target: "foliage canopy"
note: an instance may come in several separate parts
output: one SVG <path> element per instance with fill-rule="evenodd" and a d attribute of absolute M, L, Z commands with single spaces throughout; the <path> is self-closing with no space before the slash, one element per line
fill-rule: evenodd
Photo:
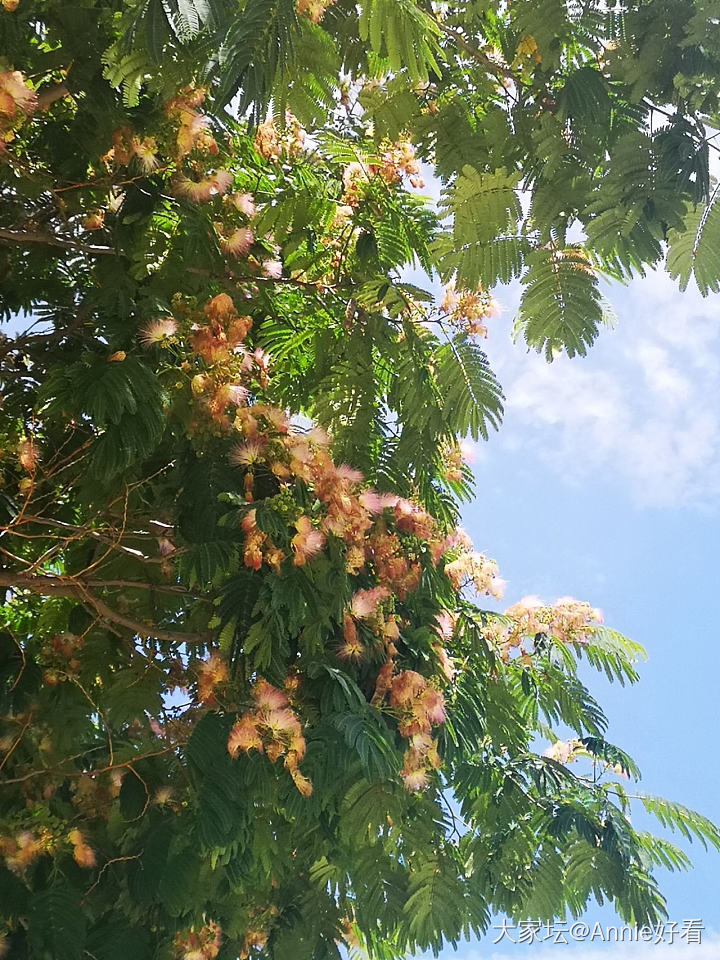
<path fill-rule="evenodd" d="M 641 0 L 613 5 L 572 0 L 428 3 L 415 0 L 3 0 L 0 27 L 0 267 L 3 320 L 27 316 L 25 332 L 1 338 L 0 579 L 0 933 L 12 958 L 338 958 L 340 945 L 384 959 L 485 931 L 493 913 L 544 919 L 581 913 L 591 899 L 611 902 L 628 922 L 653 922 L 665 909 L 654 871 L 688 866 L 682 850 L 633 827 L 626 815 L 634 797 L 665 826 L 720 847 L 718 830 L 698 813 L 626 788 L 639 773 L 631 757 L 606 739 L 606 716 L 577 673 L 581 660 L 621 683 L 635 681 L 640 648 L 605 626 L 589 605 L 565 598 L 551 607 L 523 601 L 501 615 L 482 609 L 482 597 L 501 593 L 497 569 L 456 530 L 459 505 L 473 490 L 458 441 L 487 437 L 502 419 L 502 392 L 477 341 L 493 311 L 492 286 L 522 279 L 518 335 L 545 355 L 586 353 L 604 319 L 600 277 L 627 278 L 663 261 L 684 288 L 693 278 L 703 293 L 720 290 L 720 208 L 710 172 L 720 73 L 717 0 Z M 403 278 L 413 263 L 448 284 L 442 305 Z M 420 158 L 444 186 L 439 206 L 421 197 Z"/>

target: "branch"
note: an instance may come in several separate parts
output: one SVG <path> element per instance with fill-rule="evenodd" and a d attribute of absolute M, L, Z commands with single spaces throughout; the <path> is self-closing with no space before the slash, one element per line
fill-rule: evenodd
<path fill-rule="evenodd" d="M 50 245 L 72 250 L 89 255 L 115 255 L 116 251 L 111 247 L 105 247 L 83 244 L 70 238 L 56 236 L 51 234 L 23 231 L 14 231 L 0 228 L 0 239 L 23 246 L 38 244 Z"/>
<path fill-rule="evenodd" d="M 137 636 L 182 643 L 199 643 L 208 641 L 208 635 L 199 633 L 189 633 L 164 629 L 149 625 L 125 616 L 109 607 L 105 602 L 90 591 L 89 586 L 104 586 L 103 581 L 85 581 L 50 575 L 35 575 L 6 573 L 0 572 L 0 587 L 16 590 L 26 590 L 44 596 L 67 597 L 92 606 L 99 618 L 107 623 L 118 625 L 127 629 Z M 140 586 L 142 585 L 128 580 L 128 586 Z M 119 581 L 114 581 L 112 585 L 117 585 Z"/>
<path fill-rule="evenodd" d="M 38 108 L 44 111 L 48 109 L 53 103 L 70 95 L 68 88 L 64 82 L 59 82 L 50 87 L 47 87 L 41 90 L 38 95 Z"/>
<path fill-rule="evenodd" d="M 511 68 L 502 62 L 495 59 L 471 42 L 460 32 L 448 26 L 440 21 L 436 20 L 437 25 L 443 34 L 452 39 L 474 60 L 482 66 L 490 73 L 494 75 L 499 75 L 514 82 L 520 86 L 527 85 Z"/>

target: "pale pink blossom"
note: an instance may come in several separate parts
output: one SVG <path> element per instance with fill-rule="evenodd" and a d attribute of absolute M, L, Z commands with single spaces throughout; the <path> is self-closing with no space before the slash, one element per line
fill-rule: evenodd
<path fill-rule="evenodd" d="M 278 260 L 265 260 L 262 264 L 262 272 L 265 277 L 278 280 L 282 277 L 282 262 Z"/>
<path fill-rule="evenodd" d="M 219 244 L 223 251 L 237 258 L 246 256 L 255 239 L 253 231 L 249 228 L 243 227 L 234 230 L 228 237 L 220 237 Z"/>
<path fill-rule="evenodd" d="M 249 193 L 234 193 L 227 198 L 235 207 L 239 211 L 249 218 L 255 217 L 257 209 L 253 196 Z"/>
<path fill-rule="evenodd" d="M 178 330 L 178 324 L 173 318 L 166 317 L 152 320 L 144 327 L 140 331 L 139 335 L 141 343 L 145 346 L 161 343 L 174 336 Z"/>
<path fill-rule="evenodd" d="M 294 551 L 294 565 L 303 566 L 307 560 L 322 550 L 325 543 L 325 534 L 313 528 L 309 517 L 302 515 L 295 523 L 297 534 L 290 540 Z"/>
<path fill-rule="evenodd" d="M 21 71 L 9 71 L 0 73 L 0 113 L 13 118 L 17 112 L 28 115 L 34 112 L 38 104 L 37 94 L 27 85 Z"/>
<path fill-rule="evenodd" d="M 390 596 L 390 590 L 386 587 L 382 586 L 378 586 L 370 589 L 357 591 L 352 598 L 350 607 L 352 615 L 360 619 L 369 618 L 375 614 L 380 604 Z"/>
<path fill-rule="evenodd" d="M 287 706 L 288 702 L 288 698 L 284 692 L 268 683 L 264 678 L 260 678 L 255 685 L 252 692 L 258 710 L 263 711 L 275 711 L 280 710 Z"/>
<path fill-rule="evenodd" d="M 263 460 L 266 452 L 267 444 L 265 439 L 259 437 L 248 439 L 245 443 L 235 446 L 231 451 L 229 455 L 229 462 L 235 466 L 248 466 Z"/>
<path fill-rule="evenodd" d="M 361 505 L 371 513 L 376 514 L 382 513 L 384 509 L 389 508 L 394 509 L 398 503 L 399 499 L 397 495 L 387 493 L 381 494 L 371 489 L 367 489 L 358 498 Z"/>

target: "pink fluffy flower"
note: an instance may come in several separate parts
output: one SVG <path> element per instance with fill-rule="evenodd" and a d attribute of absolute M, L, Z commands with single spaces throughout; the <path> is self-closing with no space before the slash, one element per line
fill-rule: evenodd
<path fill-rule="evenodd" d="M 263 438 L 258 437 L 248 439 L 245 443 L 238 445 L 231 450 L 229 457 L 229 462 L 235 466 L 250 466 L 264 459 L 267 445 L 267 441 Z"/>
<path fill-rule="evenodd" d="M 159 318 L 149 322 L 146 326 L 142 328 L 139 335 L 141 343 L 145 346 L 161 343 L 174 336 L 177 332 L 178 326 L 175 320 L 171 318 Z"/>
<path fill-rule="evenodd" d="M 187 198 L 192 202 L 204 202 L 227 191 L 232 182 L 232 176 L 228 171 L 218 170 L 213 174 L 199 181 L 194 181 L 180 174 L 174 181 L 173 188 L 176 195 Z"/>
<path fill-rule="evenodd" d="M 384 509 L 389 508 L 394 509 L 400 499 L 397 495 L 389 494 L 380 494 L 373 490 L 369 489 L 363 492 L 358 498 L 361 505 L 371 513 L 376 514 L 382 513 Z"/>
<path fill-rule="evenodd" d="M 237 258 L 246 256 L 255 239 L 253 231 L 246 227 L 235 229 L 228 237 L 220 237 L 219 244 L 223 251 Z"/>
<path fill-rule="evenodd" d="M 443 723 L 445 719 L 444 699 L 442 694 L 433 687 L 428 686 L 420 695 L 418 699 L 422 710 L 427 718 L 432 724 L 437 725 Z"/>
<path fill-rule="evenodd" d="M 17 112 L 28 115 L 34 112 L 38 104 L 37 94 L 26 84 L 23 75 L 18 71 L 0 73 L 0 113 L 13 118 Z"/>
<path fill-rule="evenodd" d="M 363 619 L 373 616 L 376 612 L 380 603 L 390 596 L 390 591 L 387 587 L 381 586 L 365 590 L 360 590 L 355 593 L 351 601 L 351 612 L 356 618 Z"/>
<path fill-rule="evenodd" d="M 265 679 L 260 678 L 255 685 L 253 689 L 253 697 L 256 703 L 258 710 L 262 712 L 269 712 L 281 710 L 288 705 L 288 698 L 284 692 L 268 683 Z"/>
<path fill-rule="evenodd" d="M 450 611 L 446 610 L 442 610 L 435 618 L 434 624 L 434 628 L 437 634 L 444 640 L 449 640 L 452 638 L 455 628 L 456 619 Z"/>
<path fill-rule="evenodd" d="M 262 263 L 262 272 L 265 277 L 277 280 L 282 277 L 282 262 L 278 260 L 267 260 Z"/>
<path fill-rule="evenodd" d="M 335 474 L 338 479 L 345 480 L 352 483 L 362 483 L 363 479 L 364 479 L 362 473 L 346 464 L 341 464 L 335 469 Z"/>
<path fill-rule="evenodd" d="M 325 543 L 325 535 L 312 527 L 310 519 L 304 515 L 296 521 L 295 526 L 298 532 L 292 539 L 291 543 L 294 551 L 294 565 L 303 566 L 307 560 L 321 551 Z"/>
<path fill-rule="evenodd" d="M 236 193 L 229 196 L 228 199 L 235 207 L 240 212 L 249 218 L 255 217 L 257 209 L 253 196 L 249 193 Z"/>
<path fill-rule="evenodd" d="M 404 771 L 400 774 L 406 790 L 410 792 L 419 792 L 425 788 L 428 784 L 429 780 L 427 771 L 422 768 Z"/>

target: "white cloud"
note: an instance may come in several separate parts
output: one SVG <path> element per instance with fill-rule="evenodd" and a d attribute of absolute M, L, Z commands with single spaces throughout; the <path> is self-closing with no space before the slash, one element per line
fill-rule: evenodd
<path fill-rule="evenodd" d="M 643 505 L 663 506 L 683 502 L 704 503 L 720 491 L 720 304 L 718 297 L 704 300 L 694 289 L 681 294 L 671 279 L 660 272 L 632 282 L 627 288 L 616 286 L 609 291 L 619 319 L 615 329 L 604 331 L 586 358 L 559 358 L 551 365 L 535 353 L 526 354 L 521 343 L 512 345 L 507 335 L 519 292 L 511 287 L 499 295 L 505 299 L 505 320 L 495 322 L 486 348 L 499 375 L 507 398 L 505 426 L 497 442 L 525 451 L 529 458 L 541 457 L 568 478 L 578 480 L 597 471 L 625 487 Z"/>

